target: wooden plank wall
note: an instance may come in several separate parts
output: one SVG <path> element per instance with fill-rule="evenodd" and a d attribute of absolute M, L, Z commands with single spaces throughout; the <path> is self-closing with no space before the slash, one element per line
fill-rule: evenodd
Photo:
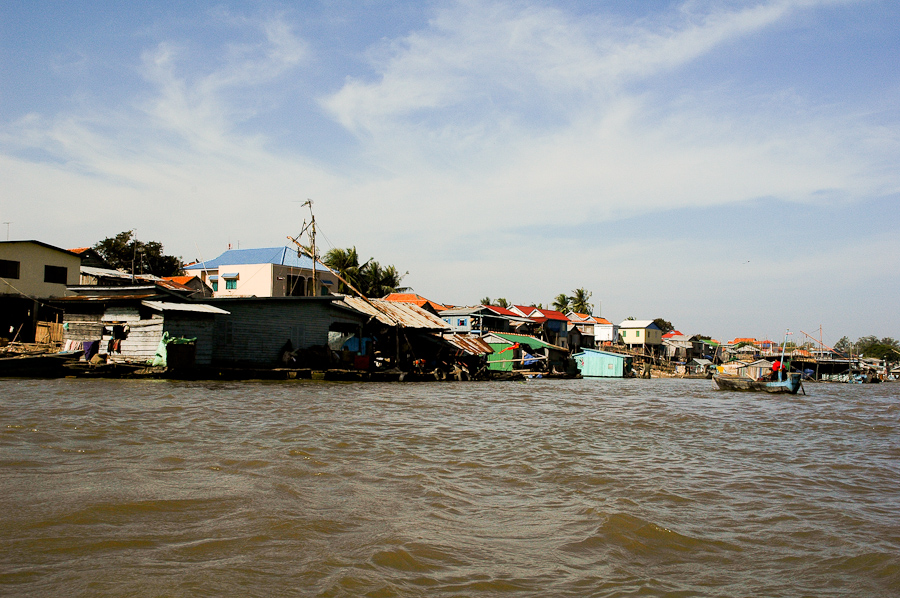
<path fill-rule="evenodd" d="M 127 338 L 121 341 L 121 352 L 109 354 L 108 359 L 112 362 L 122 361 L 137 362 L 147 362 L 153 359 L 163 333 L 164 318 L 154 318 L 147 320 L 139 320 L 128 324 L 129 329 Z M 108 342 L 112 337 L 111 333 L 103 336 L 100 349 L 101 353 L 107 353 Z"/>
<path fill-rule="evenodd" d="M 59 343 L 63 342 L 64 336 L 64 327 L 63 323 L 49 322 L 38 322 L 36 326 L 35 337 L 35 343 L 40 344 L 44 344 Z"/>
<path fill-rule="evenodd" d="M 100 321 L 102 314 L 98 313 L 94 314 L 77 314 L 65 313 L 64 322 L 68 325 L 64 333 L 64 340 L 83 341 L 99 340 L 101 338 L 104 325 Z"/>

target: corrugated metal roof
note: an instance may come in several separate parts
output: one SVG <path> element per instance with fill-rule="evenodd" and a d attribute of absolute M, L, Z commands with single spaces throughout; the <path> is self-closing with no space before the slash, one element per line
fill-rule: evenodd
<path fill-rule="evenodd" d="M 144 300 L 142 304 L 158 311 L 178 311 L 228 315 L 231 312 L 210 305 L 204 304 L 180 303 L 165 302 L 159 301 L 148 301 Z"/>
<path fill-rule="evenodd" d="M 358 311 L 374 317 L 384 324 L 392 326 L 399 325 L 403 327 L 436 330 L 446 330 L 451 327 L 443 320 L 416 305 L 409 303 L 387 301 L 380 299 L 371 299 L 365 300 L 360 298 L 347 296 L 335 303 L 342 303 Z"/>
<path fill-rule="evenodd" d="M 183 270 L 203 270 L 216 269 L 222 266 L 264 264 L 268 263 L 308 269 L 312 269 L 313 260 L 307 256 L 298 256 L 296 249 L 287 247 L 275 247 L 273 248 L 245 249 L 229 250 L 214 259 L 185 266 Z M 317 271 L 327 272 L 329 270 L 318 263 L 316 267 Z"/>
<path fill-rule="evenodd" d="M 85 266 L 81 265 L 80 268 L 80 273 L 92 276 L 101 276 L 111 278 L 132 278 L 131 274 L 112 269 Z"/>
<path fill-rule="evenodd" d="M 429 304 L 437 311 L 442 311 L 448 309 L 445 305 L 437 303 L 414 293 L 391 293 L 383 298 L 383 300 L 387 301 L 411 303 L 422 307 Z"/>
<path fill-rule="evenodd" d="M 537 311 L 546 319 L 562 321 L 568 321 L 568 318 L 562 313 L 556 310 L 546 309 L 538 309 Z M 531 319 L 539 319 L 539 317 L 534 317 Z"/>
<path fill-rule="evenodd" d="M 522 317 L 506 310 L 511 315 L 506 315 L 499 312 L 502 308 L 498 308 L 491 306 L 478 305 L 473 307 L 455 308 L 440 311 L 439 315 L 443 317 L 463 316 L 463 315 L 480 317 L 478 316 L 497 318 L 519 322 L 532 322 L 533 318 Z"/>
<path fill-rule="evenodd" d="M 493 312 L 503 316 L 520 317 L 519 315 L 513 312 L 506 308 L 500 306 L 488 305 L 483 306 Z"/>
<path fill-rule="evenodd" d="M 503 340 L 511 344 L 518 343 L 527 345 L 533 349 L 546 348 L 555 349 L 561 351 L 569 351 L 566 348 L 553 345 L 535 337 L 527 335 L 508 333 L 492 332 L 485 335 L 482 338 L 493 336 Z"/>
<path fill-rule="evenodd" d="M 151 293 L 147 294 L 125 295 L 77 295 L 53 298 L 51 302 L 100 302 L 111 301 L 134 300 L 141 300 L 151 297 L 158 296 L 157 293 Z"/>
<path fill-rule="evenodd" d="M 494 352 L 490 345 L 479 337 L 449 333 L 440 336 L 443 340 L 451 344 L 458 349 L 470 355 L 481 355 L 490 354 Z"/>

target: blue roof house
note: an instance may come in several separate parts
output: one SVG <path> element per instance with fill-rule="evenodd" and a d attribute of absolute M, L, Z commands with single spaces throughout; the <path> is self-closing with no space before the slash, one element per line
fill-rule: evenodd
<path fill-rule="evenodd" d="M 253 249 L 230 249 L 213 260 L 194 263 L 184 267 L 185 273 L 196 275 L 213 289 L 213 297 L 273 297 L 326 295 L 337 289 L 338 279 L 329 270 L 320 264 L 316 264 L 314 277 L 313 260 L 307 256 L 298 254 L 297 250 L 289 247 L 276 247 Z"/>

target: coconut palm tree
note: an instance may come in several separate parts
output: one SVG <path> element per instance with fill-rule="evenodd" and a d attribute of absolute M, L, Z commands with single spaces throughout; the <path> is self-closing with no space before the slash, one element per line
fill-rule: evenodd
<path fill-rule="evenodd" d="M 504 308 L 509 308 L 510 305 L 506 298 L 499 298 L 496 303 L 497 306 Z"/>
<path fill-rule="evenodd" d="M 391 293 L 408 290 L 408 287 L 401 287 L 401 281 L 409 273 L 400 274 L 396 268 L 392 265 L 381 267 L 377 261 L 370 259 L 368 262 L 359 268 L 359 289 L 366 297 L 375 298 L 383 297 Z"/>
<path fill-rule="evenodd" d="M 355 246 L 347 249 L 335 248 L 328 251 L 323 258 L 324 263 L 352 285 L 358 288 L 360 269 L 358 254 Z M 350 293 L 351 291 L 343 282 L 339 282 L 338 288 L 338 292 L 343 293 Z"/>
<path fill-rule="evenodd" d="M 592 295 L 592 292 L 587 291 L 583 288 L 579 288 L 573 291 L 573 296 L 569 299 L 571 300 L 570 307 L 573 312 L 591 315 L 594 307 L 589 301 Z"/>
<path fill-rule="evenodd" d="M 571 307 L 572 298 L 564 294 L 559 294 L 554 300 L 552 304 L 552 309 L 564 313 L 570 311 Z"/>

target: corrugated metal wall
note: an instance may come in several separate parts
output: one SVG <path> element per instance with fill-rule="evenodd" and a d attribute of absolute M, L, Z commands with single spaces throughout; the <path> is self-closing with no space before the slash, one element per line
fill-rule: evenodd
<path fill-rule="evenodd" d="M 574 356 L 577 365 L 583 377 L 623 377 L 625 358 L 591 351 L 585 351 Z"/>
<path fill-rule="evenodd" d="M 316 301 L 252 301 L 226 301 L 212 303 L 228 311 L 231 315 L 218 315 L 215 319 L 214 346 L 212 359 L 216 363 L 236 363 L 270 365 L 277 364 L 280 350 L 289 339 L 294 349 L 327 345 L 329 326 L 334 322 L 358 323 L 351 315 L 343 316 L 326 302 Z"/>
<path fill-rule="evenodd" d="M 196 344 L 195 363 L 199 365 L 209 365 L 213 357 L 213 347 L 215 332 L 215 324 L 213 315 L 199 315 L 191 312 L 183 313 L 166 311 L 164 329 L 171 337 L 197 338 Z"/>

